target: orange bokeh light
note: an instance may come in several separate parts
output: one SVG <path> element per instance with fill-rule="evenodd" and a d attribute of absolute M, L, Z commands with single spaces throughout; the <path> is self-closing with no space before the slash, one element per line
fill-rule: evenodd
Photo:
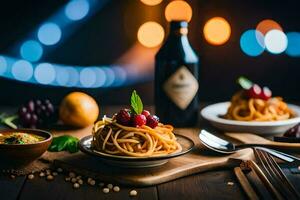
<path fill-rule="evenodd" d="M 273 30 L 274 29 L 283 31 L 282 27 L 275 21 L 270 19 L 266 19 L 262 21 L 257 25 L 256 30 L 260 32 L 264 35 L 271 30 Z"/>
<path fill-rule="evenodd" d="M 161 44 L 163 41 L 165 33 L 163 27 L 159 24 L 156 22 L 150 21 L 141 25 L 138 31 L 137 36 L 139 42 L 143 45 L 150 48 L 155 47 Z"/>
<path fill-rule="evenodd" d="M 228 41 L 230 37 L 231 33 L 231 29 L 230 25 L 224 18 L 220 17 L 214 17 L 207 21 L 204 27 L 204 29 L 203 31 L 205 39 L 211 44 L 216 45 L 221 45 Z"/>
<path fill-rule="evenodd" d="M 165 10 L 165 16 L 168 22 L 169 21 L 175 20 L 180 21 L 190 21 L 192 17 L 192 9 L 188 3 L 184 1 L 180 0 L 176 0 L 171 2 L 167 5 L 167 6 Z"/>
<path fill-rule="evenodd" d="M 140 0 L 141 2 L 145 4 L 150 6 L 154 6 L 159 4 L 163 1 L 161 0 Z"/>

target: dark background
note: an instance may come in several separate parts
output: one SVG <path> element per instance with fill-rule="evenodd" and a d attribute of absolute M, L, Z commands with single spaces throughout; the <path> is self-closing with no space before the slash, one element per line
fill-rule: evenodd
<path fill-rule="evenodd" d="M 285 54 L 275 55 L 265 52 L 257 57 L 249 57 L 241 51 L 239 44 L 241 34 L 248 29 L 254 29 L 258 23 L 264 19 L 272 19 L 278 22 L 283 28 L 285 32 L 294 31 L 300 31 L 300 0 L 287 0 L 283 1 L 275 0 L 192 0 L 188 1 L 193 10 L 193 15 L 189 28 L 189 38 L 192 45 L 200 57 L 201 66 L 200 95 L 202 101 L 219 101 L 228 100 L 237 87 L 235 81 L 238 76 L 244 75 L 256 82 L 270 87 L 275 95 L 279 95 L 290 101 L 300 101 L 300 58 L 290 57 Z M 164 9 L 169 1 L 165 0 L 157 6 L 147 6 L 138 0 L 110 0 L 100 11 L 82 25 L 79 30 L 66 40 L 59 47 L 42 59 L 44 61 L 63 64 L 78 65 L 100 65 L 113 63 L 132 46 L 136 43 L 136 33 L 140 25 L 149 20 L 157 21 L 167 28 L 167 23 L 164 17 Z M 146 104 L 153 104 L 153 69 L 146 80 L 130 86 L 115 88 L 81 89 L 73 88 L 51 87 L 29 84 L 0 78 L 0 103 L 4 105 L 21 103 L 28 99 L 35 98 L 49 98 L 58 104 L 64 95 L 73 90 L 82 90 L 94 96 L 100 104 L 127 104 L 129 94 L 133 88 L 137 89 Z M 0 54 L 12 56 L 19 56 L 10 50 L 11 46 L 24 37 L 39 24 L 68 1 L 56 0 L 11 0 L 1 2 L 0 11 Z M 232 33 L 228 42 L 220 46 L 212 46 L 204 40 L 202 32 L 205 21 L 216 16 L 224 17 L 231 25 Z"/>

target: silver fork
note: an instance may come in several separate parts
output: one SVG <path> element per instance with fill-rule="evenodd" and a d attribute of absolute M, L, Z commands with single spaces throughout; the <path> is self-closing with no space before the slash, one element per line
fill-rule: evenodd
<path fill-rule="evenodd" d="M 261 165 L 263 170 L 264 170 L 267 177 L 275 188 L 278 190 L 284 199 L 300 199 L 300 195 L 290 182 L 282 171 L 281 169 L 272 156 L 268 153 L 258 148 L 254 148 L 254 150 L 256 157 L 258 161 Z"/>

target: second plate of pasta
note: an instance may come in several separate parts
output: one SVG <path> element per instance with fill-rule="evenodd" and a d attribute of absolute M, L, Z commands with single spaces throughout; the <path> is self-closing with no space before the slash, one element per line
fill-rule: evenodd
<path fill-rule="evenodd" d="M 300 123 L 300 107 L 296 105 L 291 104 L 287 104 L 289 108 L 293 111 L 293 116 L 287 119 L 283 118 L 284 119 L 278 119 L 271 121 L 258 121 L 254 118 L 251 120 L 246 120 L 228 119 L 227 115 L 228 111 L 231 104 L 230 102 L 222 102 L 205 107 L 201 112 L 202 117 L 207 120 L 215 127 L 223 131 L 232 132 L 244 132 L 260 134 L 273 134 L 271 135 L 278 134 L 282 134 L 289 129 L 298 123 Z"/>

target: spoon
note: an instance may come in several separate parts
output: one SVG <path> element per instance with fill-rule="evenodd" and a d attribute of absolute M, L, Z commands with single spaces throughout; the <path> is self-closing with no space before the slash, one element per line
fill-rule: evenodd
<path fill-rule="evenodd" d="M 253 145 L 245 144 L 233 144 L 233 143 L 218 137 L 215 135 L 205 130 L 201 130 L 199 137 L 203 145 L 212 150 L 223 154 L 231 154 L 236 152 L 239 150 L 251 147 L 254 147 L 263 150 L 280 159 L 291 163 L 295 161 L 300 162 L 300 159 L 296 157 L 276 150 L 270 149 L 263 147 L 259 147 L 259 145 L 251 144 Z"/>

